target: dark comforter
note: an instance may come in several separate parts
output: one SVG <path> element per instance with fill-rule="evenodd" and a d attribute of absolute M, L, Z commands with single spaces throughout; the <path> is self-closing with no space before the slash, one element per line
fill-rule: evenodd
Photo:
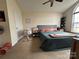
<path fill-rule="evenodd" d="M 61 37 L 53 38 L 48 35 L 51 34 L 61 34 L 59 33 L 64 34 L 69 34 L 67 35 L 71 34 L 66 32 L 61 32 L 57 31 L 59 32 L 39 32 L 39 35 L 42 42 L 43 42 L 41 46 L 41 49 L 45 51 L 50 51 L 64 48 L 68 48 L 71 47 L 72 43 L 72 37 L 70 36 Z"/>

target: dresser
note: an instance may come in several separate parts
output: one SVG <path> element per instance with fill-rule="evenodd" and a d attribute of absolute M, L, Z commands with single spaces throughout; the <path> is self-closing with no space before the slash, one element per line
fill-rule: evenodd
<path fill-rule="evenodd" d="M 70 58 L 71 59 L 79 59 L 79 38 L 73 38 L 73 44 L 71 49 Z"/>

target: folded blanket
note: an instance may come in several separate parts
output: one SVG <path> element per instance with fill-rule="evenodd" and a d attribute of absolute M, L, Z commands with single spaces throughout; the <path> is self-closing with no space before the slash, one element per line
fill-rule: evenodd
<path fill-rule="evenodd" d="M 49 34 L 50 37 L 63 37 L 63 35 L 55 34 Z"/>
<path fill-rule="evenodd" d="M 50 37 L 65 37 L 69 36 L 73 37 L 77 35 L 75 34 L 70 34 L 72 33 L 68 34 L 49 34 Z"/>

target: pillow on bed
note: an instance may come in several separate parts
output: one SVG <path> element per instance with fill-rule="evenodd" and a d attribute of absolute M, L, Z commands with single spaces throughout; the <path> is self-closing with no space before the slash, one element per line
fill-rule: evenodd
<path fill-rule="evenodd" d="M 57 28 L 48 28 L 48 31 L 57 31 Z"/>
<path fill-rule="evenodd" d="M 39 31 L 44 32 L 48 32 L 53 31 L 57 31 L 57 28 L 45 28 Z"/>
<path fill-rule="evenodd" d="M 46 32 L 46 29 L 42 29 L 39 31 L 43 32 Z"/>

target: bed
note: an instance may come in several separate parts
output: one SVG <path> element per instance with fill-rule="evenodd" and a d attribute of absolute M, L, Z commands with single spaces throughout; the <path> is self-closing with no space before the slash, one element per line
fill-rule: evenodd
<path fill-rule="evenodd" d="M 39 37 L 42 43 L 40 47 L 41 47 L 42 50 L 47 51 L 58 50 L 59 49 L 70 48 L 72 44 L 72 42 L 73 36 L 77 36 L 76 35 L 71 33 L 60 31 L 51 31 L 45 32 L 39 31 L 38 35 L 39 33 Z M 52 28 L 56 28 L 56 25 L 39 25 L 37 26 L 39 30 L 45 28 L 49 28 L 47 27 L 51 28 L 54 27 Z M 55 35 L 64 34 L 64 36 L 54 37 L 52 36 L 51 38 L 50 34 L 54 35 L 57 34 Z"/>

